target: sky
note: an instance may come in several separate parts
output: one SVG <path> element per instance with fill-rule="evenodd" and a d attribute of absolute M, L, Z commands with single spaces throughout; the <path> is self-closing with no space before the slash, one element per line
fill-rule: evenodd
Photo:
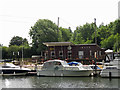
<path fill-rule="evenodd" d="M 118 3 L 120 0 L 0 0 L 0 44 L 3 44 L 3 46 L 8 46 L 11 39 L 15 36 L 18 36 L 29 39 L 28 40 L 30 44 L 32 40 L 29 35 L 29 33 L 31 26 L 34 26 L 38 19 L 48 19 L 52 21 L 57 24 L 57 20 L 59 16 L 60 20 L 59 18 L 59 26 L 66 28 L 71 27 L 71 28 L 73 32 L 77 26 L 83 25 L 86 23 L 90 23 L 94 22 L 94 18 L 96 18 L 96 23 L 98 27 L 103 21 L 104 25 L 108 24 L 113 21 L 117 19 L 118 19 Z"/>

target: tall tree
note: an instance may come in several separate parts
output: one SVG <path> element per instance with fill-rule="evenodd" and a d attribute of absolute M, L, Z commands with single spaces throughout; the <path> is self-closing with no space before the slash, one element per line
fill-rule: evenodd
<path fill-rule="evenodd" d="M 80 44 L 83 43 L 87 42 L 85 43 L 89 43 L 86 41 L 89 40 L 91 44 L 92 40 L 92 35 L 94 32 L 95 31 L 95 27 L 94 23 L 88 24 L 90 23 L 86 23 L 86 24 L 82 26 L 78 26 L 74 32 L 73 36 L 73 40 L 75 41 L 72 41 Z M 82 40 L 82 41 L 81 42 L 81 40 Z"/>
<path fill-rule="evenodd" d="M 101 41 L 101 47 L 109 49 L 107 48 L 112 49 L 113 49 L 114 43 L 115 43 L 115 39 L 114 35 L 112 35 L 107 38 Z"/>
<path fill-rule="evenodd" d="M 25 44 L 28 44 L 28 42 L 26 38 L 23 38 L 19 36 L 14 36 L 10 41 L 9 47 L 10 46 L 15 45 L 19 46 L 23 44 L 21 43 Z"/>
<path fill-rule="evenodd" d="M 114 34 L 113 32 L 114 35 L 118 33 L 120 34 L 120 19 L 118 19 L 114 21 L 114 25 L 113 28 Z"/>
<path fill-rule="evenodd" d="M 35 24 L 33 27 L 32 26 L 29 33 L 32 39 L 32 50 L 33 48 L 35 52 L 33 53 L 36 54 L 41 54 L 39 53 L 47 48 L 43 45 L 43 42 L 53 42 L 58 41 L 57 26 L 56 24 L 49 20 L 45 19 L 39 19 Z"/>
<path fill-rule="evenodd" d="M 4 46 L 2 48 L 2 58 L 4 59 L 8 58 L 8 47 Z"/>
<path fill-rule="evenodd" d="M 59 32 L 61 36 L 60 36 L 62 39 L 58 41 L 62 41 L 66 42 L 71 40 L 72 34 L 73 34 L 71 29 L 69 28 L 70 29 L 60 27 L 59 30 Z"/>

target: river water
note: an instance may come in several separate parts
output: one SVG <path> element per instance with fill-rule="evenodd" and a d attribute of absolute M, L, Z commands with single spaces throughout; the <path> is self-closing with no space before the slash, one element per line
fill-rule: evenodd
<path fill-rule="evenodd" d="M 46 77 L 30 76 L 0 76 L 0 87 L 3 88 L 118 88 L 120 86 L 119 82 L 120 84 L 120 78 L 118 79 L 119 78 L 115 78 L 109 79 L 109 78 L 93 77 Z"/>

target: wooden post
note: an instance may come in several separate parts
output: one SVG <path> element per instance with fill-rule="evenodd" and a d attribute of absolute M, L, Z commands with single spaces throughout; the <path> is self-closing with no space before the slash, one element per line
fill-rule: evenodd
<path fill-rule="evenodd" d="M 97 74 L 97 68 L 96 63 L 97 53 L 95 51 L 95 77 Z"/>

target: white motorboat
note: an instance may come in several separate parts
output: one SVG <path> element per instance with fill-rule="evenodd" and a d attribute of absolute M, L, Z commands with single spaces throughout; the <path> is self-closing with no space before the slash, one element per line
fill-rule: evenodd
<path fill-rule="evenodd" d="M 105 66 L 102 70 L 100 74 L 102 78 L 103 77 L 120 77 L 120 68 L 119 70 L 117 66 Z"/>
<path fill-rule="evenodd" d="M 119 70 L 120 68 L 120 54 L 117 55 L 117 57 L 116 55 L 114 60 L 110 62 L 110 65 L 117 66 Z"/>
<path fill-rule="evenodd" d="M 44 62 L 42 69 L 37 70 L 37 75 L 40 76 L 88 76 L 94 71 L 88 66 L 81 65 L 79 66 L 73 66 L 67 65 L 69 64 L 65 61 L 61 60 L 51 60 Z"/>
<path fill-rule="evenodd" d="M 21 67 L 19 66 L 17 66 L 11 63 L 5 63 L 4 65 L 0 66 L 0 75 L 25 75 L 30 71 L 32 71 L 30 69 Z"/>
<path fill-rule="evenodd" d="M 100 74 L 102 78 L 103 77 L 120 77 L 120 55 L 118 54 L 112 62 L 110 62 L 109 66 L 104 66 L 104 67 Z"/>

